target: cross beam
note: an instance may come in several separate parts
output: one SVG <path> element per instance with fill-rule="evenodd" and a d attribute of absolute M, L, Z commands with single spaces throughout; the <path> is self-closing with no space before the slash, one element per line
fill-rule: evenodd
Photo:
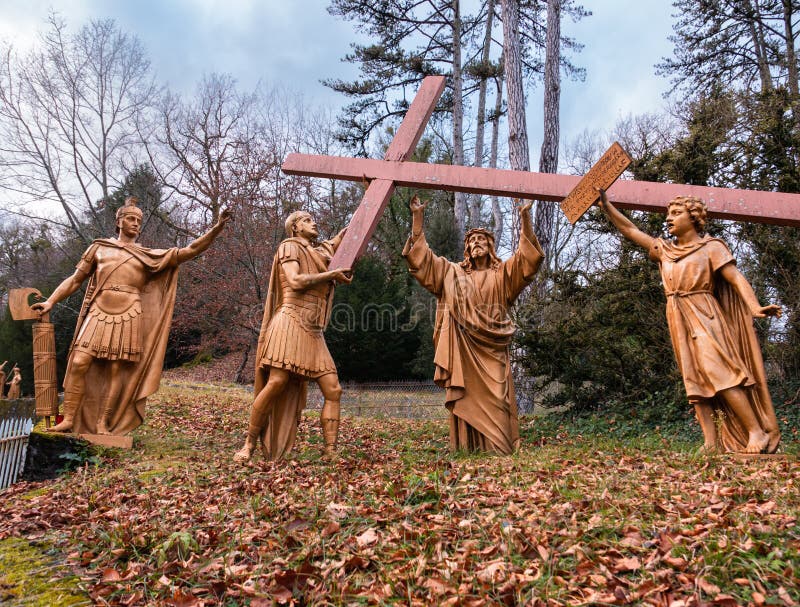
<path fill-rule="evenodd" d="M 393 180 L 396 186 L 410 187 L 552 201 L 561 201 L 581 181 L 579 176 L 409 162 L 388 162 L 384 160 L 309 155 L 292 153 L 286 157 L 281 169 L 287 174 L 358 181 L 374 179 Z M 609 199 L 621 208 L 654 212 L 665 212 L 667 202 L 679 195 L 697 196 L 705 201 L 711 216 L 720 218 L 800 227 L 800 194 L 627 180 L 618 180 L 608 191 Z"/>
<path fill-rule="evenodd" d="M 390 176 L 386 177 L 366 176 L 370 183 L 362 199 L 351 220 L 344 238 L 331 261 L 329 269 L 351 268 L 364 250 L 376 227 L 378 222 L 396 187 L 396 181 Z M 402 163 L 414 152 L 437 102 L 445 87 L 445 76 L 430 76 L 425 78 L 387 150 L 383 159 L 375 162 Z M 355 180 L 360 181 L 365 178 L 362 174 Z M 287 171 L 283 165 L 282 170 Z M 305 174 L 301 172 L 293 174 Z"/>
<path fill-rule="evenodd" d="M 361 203 L 354 214 L 345 237 L 330 264 L 331 269 L 352 267 L 365 248 L 396 186 L 464 192 L 539 200 L 562 201 L 582 178 L 574 176 L 411 162 L 406 160 L 413 153 L 445 85 L 445 77 L 430 76 L 425 78 L 415 98 L 382 160 L 299 154 L 289 154 L 281 167 L 285 174 L 370 182 Z M 617 180 L 608 192 L 609 199 L 621 208 L 665 213 L 667 202 L 679 195 L 697 196 L 705 201 L 711 216 L 728 219 L 793 226 L 800 226 L 800 194 L 794 194 L 638 181 Z"/>

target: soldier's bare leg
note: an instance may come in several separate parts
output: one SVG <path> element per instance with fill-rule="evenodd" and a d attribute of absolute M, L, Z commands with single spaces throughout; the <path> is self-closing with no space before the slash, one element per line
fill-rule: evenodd
<path fill-rule="evenodd" d="M 321 423 L 324 441 L 325 445 L 324 450 L 326 456 L 331 457 L 336 453 L 340 415 L 340 403 L 342 390 L 336 373 L 331 373 L 322 376 L 316 379 L 325 400 L 321 413 Z"/>
<path fill-rule="evenodd" d="M 78 411 L 85 391 L 85 376 L 89 369 L 93 360 L 92 356 L 86 352 L 74 351 L 71 358 L 70 371 L 67 384 L 65 384 L 63 405 L 64 413 L 64 420 L 48 430 L 52 432 L 69 432 L 73 427 L 74 418 Z"/>
<path fill-rule="evenodd" d="M 269 377 L 267 383 L 255 397 L 251 410 L 247 437 L 244 446 L 234 454 L 234 462 L 244 462 L 249 460 L 257 446 L 260 436 L 265 426 L 267 418 L 273 405 L 285 389 L 290 377 L 289 372 L 282 369 L 271 367 L 269 371 Z"/>

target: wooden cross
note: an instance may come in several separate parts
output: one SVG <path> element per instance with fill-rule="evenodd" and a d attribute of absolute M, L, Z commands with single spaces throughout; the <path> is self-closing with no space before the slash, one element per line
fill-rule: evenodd
<path fill-rule="evenodd" d="M 281 169 L 285 174 L 370 182 L 362 201 L 354 215 L 344 239 L 330 265 L 331 269 L 352 267 L 365 248 L 396 186 L 463 192 L 550 201 L 562 201 L 582 179 L 578 176 L 411 162 L 406 161 L 416 147 L 445 84 L 444 76 L 428 76 L 424 80 L 383 160 L 290 153 L 284 162 Z M 800 227 L 800 194 L 796 194 L 626 180 L 618 180 L 608 191 L 608 198 L 620 208 L 665 213 L 667 202 L 679 195 L 697 196 L 705 201 L 711 217 Z"/>

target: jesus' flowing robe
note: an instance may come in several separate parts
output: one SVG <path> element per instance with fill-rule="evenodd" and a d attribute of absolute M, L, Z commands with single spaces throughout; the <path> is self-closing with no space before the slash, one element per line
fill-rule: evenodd
<path fill-rule="evenodd" d="M 510 454 L 519 446 L 519 427 L 509 352 L 509 346 L 515 328 L 508 312 L 509 308 L 526 285 L 530 283 L 541 261 L 541 255 L 533 243 L 521 233 L 519 248 L 511 258 L 485 270 L 466 268 L 434 254 L 422 234 L 417 238 L 409 237 L 403 252 L 411 272 L 420 284 L 438 298 L 434 334 L 434 381 L 446 390 L 446 406 L 450 413 L 450 445 L 453 450 L 460 449 Z"/>

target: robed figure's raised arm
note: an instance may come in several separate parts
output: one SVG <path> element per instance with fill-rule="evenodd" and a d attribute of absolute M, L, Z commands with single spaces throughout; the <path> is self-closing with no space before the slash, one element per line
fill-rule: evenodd
<path fill-rule="evenodd" d="M 539 269 L 544 258 L 544 252 L 533 230 L 531 214 L 532 202 L 527 201 L 518 205 L 521 227 L 518 248 L 510 258 L 503 263 L 502 271 L 504 275 L 505 296 L 507 304 L 513 304 L 523 289 L 532 281 L 534 276 Z"/>
<path fill-rule="evenodd" d="M 428 245 L 425 237 L 423 225 L 424 211 L 428 203 L 422 201 L 415 195 L 409 205 L 412 216 L 412 229 L 411 234 L 407 240 L 402 253 L 408 263 L 409 269 L 412 274 L 424 288 L 436 296 L 440 296 L 444 286 L 444 280 L 450 263 L 446 258 L 435 255 Z"/>

